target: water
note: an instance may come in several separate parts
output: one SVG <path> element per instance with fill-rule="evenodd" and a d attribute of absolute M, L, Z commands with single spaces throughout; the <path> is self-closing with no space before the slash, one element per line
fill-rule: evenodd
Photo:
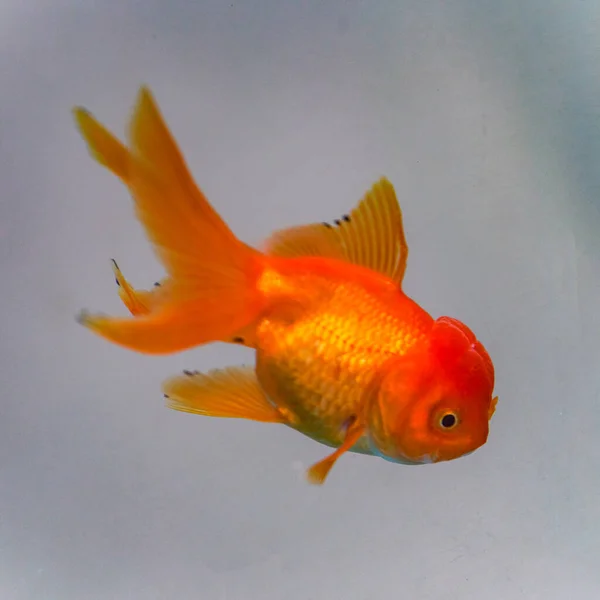
<path fill-rule="evenodd" d="M 600 485 L 599 274 L 600 41 L 598 4 L 592 1 L 472 1 L 283 3 L 279 2 L 124 2 L 5 3 L 0 10 L 0 261 L 2 277 L 0 332 L 0 592 L 1 600 L 58 599 L 218 599 L 357 600 L 394 597 L 429 599 L 596 599 L 600 594 Z M 141 82 L 150 85 L 200 185 L 237 234 L 248 243 L 258 243 L 275 228 L 333 218 L 347 211 L 381 174 L 393 181 L 403 208 L 410 251 L 405 290 L 435 316 L 449 313 L 475 329 L 495 360 L 499 401 L 488 444 L 463 460 L 411 469 L 362 455 L 345 455 L 321 490 L 306 485 L 302 471 L 328 450 L 292 431 L 264 424 L 211 420 L 166 410 L 160 392 L 161 381 L 184 368 L 200 369 L 252 361 L 249 350 L 219 345 L 161 358 L 137 355 L 103 342 L 74 323 L 80 307 L 122 314 L 108 260 L 114 256 L 135 285 L 147 286 L 163 275 L 132 213 L 125 187 L 90 159 L 69 115 L 73 104 L 83 104 L 120 135 Z"/>

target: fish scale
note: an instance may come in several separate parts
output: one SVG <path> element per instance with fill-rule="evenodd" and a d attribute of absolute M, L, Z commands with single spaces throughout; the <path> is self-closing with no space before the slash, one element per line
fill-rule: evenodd
<path fill-rule="evenodd" d="M 289 277 L 279 283 L 290 293 L 298 285 L 320 290 L 318 305 L 291 324 L 273 319 L 266 319 L 258 326 L 257 373 L 262 384 L 275 404 L 285 407 L 295 415 L 303 433 L 326 444 L 338 446 L 344 438 L 344 424 L 361 410 L 365 391 L 379 366 L 392 355 L 401 355 L 425 337 L 428 326 L 427 315 L 399 290 L 394 293 L 393 303 L 375 297 L 358 285 L 315 277 L 309 282 L 305 276 L 298 282 Z M 406 319 L 406 309 L 413 308 L 413 319 Z M 394 313 L 400 309 L 405 317 L 401 320 Z"/>

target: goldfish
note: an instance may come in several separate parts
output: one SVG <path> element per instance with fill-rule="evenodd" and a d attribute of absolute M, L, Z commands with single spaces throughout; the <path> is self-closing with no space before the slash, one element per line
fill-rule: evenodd
<path fill-rule="evenodd" d="M 435 319 L 402 289 L 408 254 L 402 212 L 393 186 L 385 176 L 375 182 L 349 213 L 331 223 L 311 223 L 274 231 L 261 246 L 253 247 L 240 240 L 217 213 L 194 180 L 148 86 L 140 86 L 124 144 L 83 107 L 73 108 L 76 124 L 93 158 L 120 179 L 129 191 L 137 217 L 167 275 L 148 289 L 134 289 L 113 259 L 112 266 L 120 297 L 131 315 L 123 317 L 80 311 L 78 322 L 105 340 L 141 354 L 166 355 L 217 342 L 242 345 L 255 351 L 255 366 L 234 366 L 202 372 L 185 370 L 162 383 L 167 406 L 178 411 L 213 417 L 244 419 L 287 426 L 332 450 L 306 471 L 308 482 L 322 485 L 338 459 L 347 452 L 375 456 L 398 464 L 417 465 L 453 460 L 471 453 L 488 442 L 489 424 L 496 407 L 494 364 L 485 348 L 465 323 L 446 315 Z"/>

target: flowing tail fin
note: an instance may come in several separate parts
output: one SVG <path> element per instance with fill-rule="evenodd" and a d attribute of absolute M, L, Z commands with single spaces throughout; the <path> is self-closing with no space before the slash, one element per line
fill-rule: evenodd
<path fill-rule="evenodd" d="M 134 289 L 133 287 L 125 277 L 114 259 L 111 259 L 113 272 L 118 288 L 119 297 L 132 315 L 136 316 L 148 314 L 158 307 L 163 299 L 168 297 L 168 278 L 160 282 L 156 282 L 151 290 Z"/>
<path fill-rule="evenodd" d="M 134 201 L 135 211 L 168 274 L 168 294 L 154 310 L 134 318 L 121 318 L 90 314 L 84 311 L 78 317 L 79 322 L 101 336 L 117 344 L 142 353 L 163 354 L 175 352 L 214 341 L 227 341 L 241 330 L 248 331 L 265 307 L 265 300 L 256 285 L 264 268 L 266 256 L 240 241 L 211 206 L 196 184 L 148 89 L 141 88 L 129 128 L 129 148 L 122 144 L 83 108 L 74 109 L 76 121 L 93 157 L 119 177 L 128 186 Z"/>

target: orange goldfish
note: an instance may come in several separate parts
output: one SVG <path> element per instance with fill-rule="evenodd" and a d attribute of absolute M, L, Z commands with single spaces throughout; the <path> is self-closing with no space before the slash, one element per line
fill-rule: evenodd
<path fill-rule="evenodd" d="M 401 464 L 421 464 L 452 460 L 473 452 L 487 442 L 490 421 L 495 409 L 493 363 L 484 347 L 466 325 L 448 316 L 435 319 L 402 291 L 408 252 L 401 211 L 392 184 L 382 177 L 349 214 L 331 224 L 317 223 L 276 231 L 259 250 L 239 240 L 209 203 L 192 178 L 183 157 L 149 90 L 142 86 L 128 128 L 128 146 L 120 142 L 84 108 L 74 108 L 75 119 L 93 157 L 123 181 L 133 198 L 135 211 L 168 275 L 151 290 L 135 290 L 112 261 L 120 295 L 133 317 L 113 317 L 81 311 L 78 321 L 103 338 L 140 353 L 168 354 L 217 341 L 244 345 L 256 351 L 255 368 L 233 367 L 207 372 L 187 371 L 166 381 L 162 387 L 170 409 L 216 417 L 240 418 L 285 425 L 335 450 L 307 470 L 309 482 L 322 484 L 338 458 L 347 451 L 378 456 Z"/>

